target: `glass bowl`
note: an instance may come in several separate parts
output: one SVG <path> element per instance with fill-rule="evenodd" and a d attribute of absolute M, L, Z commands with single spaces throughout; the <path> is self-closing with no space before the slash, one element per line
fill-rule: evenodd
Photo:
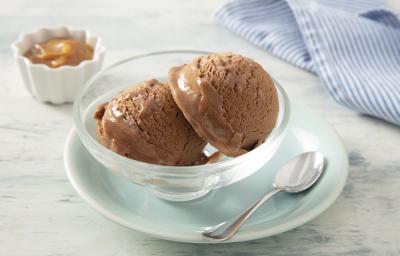
<path fill-rule="evenodd" d="M 196 166 L 165 166 L 146 163 L 130 159 L 115 153 L 100 144 L 96 139 L 95 122 L 93 116 L 96 106 L 109 100 L 127 87 L 152 78 L 162 81 L 167 81 L 168 68 L 190 62 L 195 57 L 209 52 L 178 50 L 176 51 L 162 51 L 133 56 L 120 61 L 106 68 L 91 78 L 78 94 L 74 104 L 74 116 L 76 128 L 79 136 L 84 145 L 91 155 L 111 171 L 125 178 L 134 183 L 144 186 L 161 198 L 174 201 L 186 201 L 201 197 L 212 190 L 223 187 L 243 179 L 257 171 L 270 160 L 277 150 L 283 139 L 289 117 L 289 100 L 283 88 L 274 80 L 279 99 L 279 113 L 275 127 L 263 144 L 248 153 L 235 158 L 224 157 L 216 163 Z M 205 150 L 208 155 L 216 151 L 211 145 L 207 145 Z"/>

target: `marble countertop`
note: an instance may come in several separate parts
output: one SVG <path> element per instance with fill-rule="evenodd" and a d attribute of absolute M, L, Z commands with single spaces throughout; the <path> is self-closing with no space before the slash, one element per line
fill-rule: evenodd
<path fill-rule="evenodd" d="M 40 255 L 54 256 L 69 255 L 305 255 L 400 255 L 400 128 L 372 118 L 361 116 L 338 105 L 330 98 L 316 77 L 281 61 L 227 31 L 213 22 L 212 13 L 223 1 L 181 1 L 177 0 L 137 1 L 81 1 L 77 0 L 61 1 L 42 0 L 36 1 L 15 0 L 2 3 L 0 14 L 0 135 L 0 256 Z M 195 49 L 213 51 L 231 51 L 250 56 L 264 65 L 284 86 L 291 98 L 316 110 L 336 129 L 346 145 L 350 159 L 350 177 L 342 194 L 332 207 L 314 220 L 294 230 L 272 237 L 249 242 L 224 245 L 201 245 L 177 243 L 155 239 L 117 225 L 103 218 L 82 200 L 73 189 L 64 173 L 63 160 L 63 145 L 67 134 L 73 123 L 71 105 L 56 106 L 37 102 L 25 90 L 10 51 L 10 45 L 21 32 L 44 26 L 64 25 L 89 29 L 103 37 L 108 50 L 106 64 L 128 55 L 164 49 Z"/>

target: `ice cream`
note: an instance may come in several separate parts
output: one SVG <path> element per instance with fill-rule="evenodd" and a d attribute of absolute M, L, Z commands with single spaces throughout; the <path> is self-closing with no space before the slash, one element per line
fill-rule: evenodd
<path fill-rule="evenodd" d="M 149 163 L 164 165 L 194 165 L 204 163 L 206 159 L 203 153 L 206 142 L 198 136 L 191 126 L 187 121 L 175 103 L 168 85 L 159 82 L 153 79 L 149 81 L 143 82 L 140 85 L 131 87 L 122 92 L 109 102 L 98 107 L 94 115 L 97 125 L 97 137 L 101 144 L 119 154 L 129 158 Z"/>
<path fill-rule="evenodd" d="M 262 66 L 250 59 L 236 54 L 228 53 L 224 54 L 213 54 L 197 57 L 189 64 L 169 69 L 169 80 L 172 93 L 176 103 L 196 132 L 204 139 L 228 156 L 236 157 L 250 151 L 264 142 L 276 123 L 279 107 L 277 93 L 272 79 Z"/>

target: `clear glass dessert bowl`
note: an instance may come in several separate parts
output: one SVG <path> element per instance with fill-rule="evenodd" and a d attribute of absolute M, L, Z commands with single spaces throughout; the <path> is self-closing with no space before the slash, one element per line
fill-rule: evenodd
<path fill-rule="evenodd" d="M 129 86 L 154 78 L 160 81 L 166 81 L 169 68 L 191 62 L 194 57 L 209 53 L 199 51 L 178 50 L 155 52 L 133 56 L 120 61 L 106 68 L 91 78 L 78 94 L 74 103 L 74 115 L 76 130 L 83 144 L 92 156 L 112 172 L 121 176 L 136 184 L 142 185 L 161 198 L 174 201 L 186 201 L 201 197 L 212 190 L 223 187 L 243 179 L 254 173 L 269 161 L 276 152 L 282 142 L 288 123 L 290 112 L 289 100 L 285 92 L 278 82 L 274 80 L 278 95 L 279 105 L 278 118 L 274 128 L 264 143 L 247 153 L 235 158 L 231 158 L 224 156 L 216 163 L 193 166 L 166 166 L 146 163 L 130 159 L 115 153 L 99 143 L 96 137 L 96 125 L 93 116 L 97 106 L 108 101 Z M 205 149 L 205 154 L 209 155 L 217 150 L 208 144 Z"/>

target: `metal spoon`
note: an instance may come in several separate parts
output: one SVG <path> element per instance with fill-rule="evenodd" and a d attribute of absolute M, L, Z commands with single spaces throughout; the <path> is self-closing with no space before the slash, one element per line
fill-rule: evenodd
<path fill-rule="evenodd" d="M 202 233 L 203 238 L 210 241 L 217 242 L 225 241 L 234 236 L 243 224 L 261 205 L 275 194 L 281 191 L 292 193 L 297 193 L 305 191 L 312 186 L 316 182 L 323 172 L 324 158 L 322 154 L 318 152 L 308 152 L 297 156 L 288 162 L 277 172 L 273 185 L 273 190 L 265 194 L 252 205 L 240 214 L 240 215 L 233 218 L 208 229 Z"/>

